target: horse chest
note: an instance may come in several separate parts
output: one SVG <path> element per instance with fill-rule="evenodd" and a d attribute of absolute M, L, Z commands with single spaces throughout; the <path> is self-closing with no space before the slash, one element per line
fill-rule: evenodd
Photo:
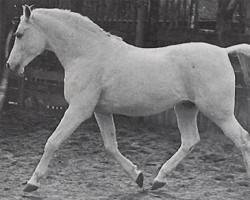
<path fill-rule="evenodd" d="M 91 88 L 95 88 L 98 89 L 98 85 L 99 85 L 97 80 L 98 78 L 98 76 L 96 76 L 96 73 L 93 68 L 91 69 L 78 68 L 78 70 L 66 71 L 65 70 L 64 89 L 64 96 L 68 103 L 73 99 L 76 98 L 81 98 L 89 94 L 89 93 L 96 92 Z"/>

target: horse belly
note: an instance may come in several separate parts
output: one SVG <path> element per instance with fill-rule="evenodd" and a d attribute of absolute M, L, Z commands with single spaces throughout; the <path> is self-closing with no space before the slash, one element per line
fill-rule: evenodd
<path fill-rule="evenodd" d="M 95 110 L 96 112 L 100 112 L 109 113 L 118 114 L 130 116 L 145 116 L 155 114 L 168 109 L 168 108 L 173 106 L 175 103 L 162 102 L 158 102 L 154 104 L 144 103 L 138 103 L 128 102 L 121 104 L 121 101 L 119 104 L 115 104 L 107 102 L 100 102 L 102 103 L 98 103 Z"/>
<path fill-rule="evenodd" d="M 102 95 L 96 107 L 95 112 L 101 112 L 119 114 L 130 116 L 145 116 L 155 114 L 163 111 L 168 109 L 172 107 L 183 99 L 186 99 L 181 97 L 181 93 L 170 91 L 161 91 L 157 90 L 158 94 L 154 93 L 157 91 L 150 93 L 144 91 L 140 92 L 136 90 L 126 91 L 121 91 L 111 94 L 105 93 L 107 94 Z"/>

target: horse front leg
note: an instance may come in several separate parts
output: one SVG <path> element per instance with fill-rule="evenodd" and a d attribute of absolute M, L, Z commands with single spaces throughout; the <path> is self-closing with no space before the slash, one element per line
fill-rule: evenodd
<path fill-rule="evenodd" d="M 78 106 L 76 102 L 71 104 L 70 104 L 57 128 L 49 138 L 45 146 L 43 155 L 32 176 L 28 182 L 24 190 L 24 191 L 29 192 L 31 192 L 37 190 L 40 184 L 39 183 L 40 179 L 46 175 L 48 168 L 49 163 L 55 151 L 58 149 L 62 142 L 64 142 L 74 131 L 82 122 L 89 118 L 90 118 L 93 113 L 94 108 L 96 100 L 94 98 L 91 103 L 87 100 L 84 104 L 82 99 L 78 101 L 78 105 L 80 101 L 81 103 L 82 104 Z"/>
<path fill-rule="evenodd" d="M 108 114 L 98 113 L 94 112 L 95 116 L 100 129 L 103 140 L 104 141 L 104 145 L 107 150 L 118 162 L 127 174 L 136 182 L 139 187 L 143 187 L 143 175 L 141 171 L 137 170 L 137 166 L 135 165 L 129 160 L 121 154 L 118 148 L 118 146 L 116 138 L 116 132 L 112 114 Z"/>

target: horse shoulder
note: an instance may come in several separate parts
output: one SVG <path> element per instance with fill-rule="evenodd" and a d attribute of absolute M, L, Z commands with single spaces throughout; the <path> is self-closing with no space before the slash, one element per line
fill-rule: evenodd
<path fill-rule="evenodd" d="M 83 97 L 87 95 L 87 93 L 99 93 L 101 86 L 101 69 L 97 66 L 94 64 L 81 60 L 74 63 L 73 64 L 72 62 L 70 67 L 69 65 L 65 71 L 64 86 L 64 94 L 65 98 L 68 103 L 73 99 L 77 97 L 85 98 Z"/>

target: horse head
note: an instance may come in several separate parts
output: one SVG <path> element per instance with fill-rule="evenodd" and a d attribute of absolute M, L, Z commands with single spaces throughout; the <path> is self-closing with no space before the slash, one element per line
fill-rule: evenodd
<path fill-rule="evenodd" d="M 44 33 L 43 32 L 34 22 L 34 17 L 32 14 L 31 7 L 30 7 L 26 5 L 24 6 L 23 7 L 23 14 L 20 19 L 20 23 L 18 26 L 16 33 L 14 34 L 15 38 L 15 40 L 14 45 L 9 57 L 6 65 L 10 70 L 15 72 L 19 74 L 23 73 L 25 66 L 29 64 L 36 56 L 40 54 L 45 50 L 45 46 L 46 42 Z"/>

